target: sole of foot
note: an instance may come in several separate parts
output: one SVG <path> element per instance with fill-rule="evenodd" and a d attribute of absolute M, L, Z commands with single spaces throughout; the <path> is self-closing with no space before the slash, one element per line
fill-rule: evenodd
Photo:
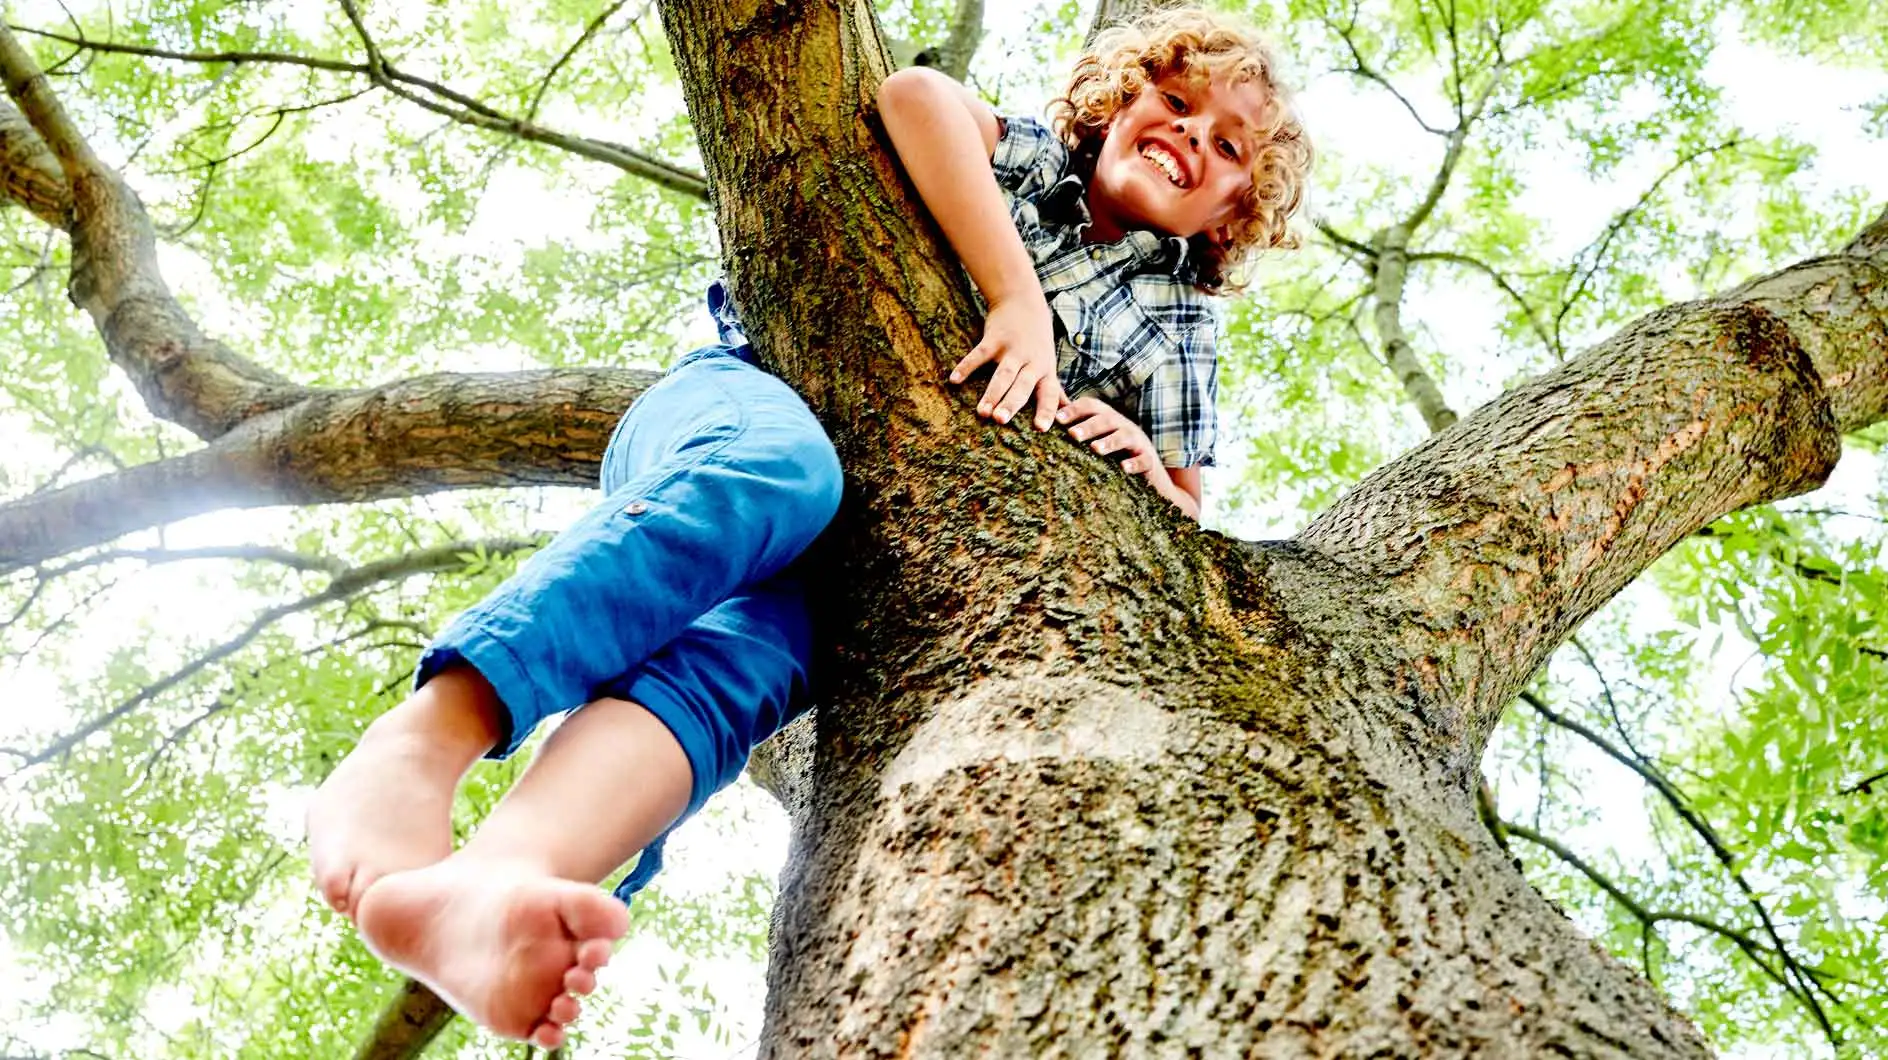
<path fill-rule="evenodd" d="M 595 989 L 595 972 L 607 963 L 615 941 L 628 932 L 628 910 L 620 901 L 592 886 L 542 875 L 518 867 L 454 858 L 423 868 L 383 876 L 359 900 L 357 922 L 370 949 L 389 964 L 423 982 L 458 1012 L 496 1034 L 553 1049 L 563 1041 L 565 1025 L 576 1019 L 582 1009 L 578 997 Z"/>

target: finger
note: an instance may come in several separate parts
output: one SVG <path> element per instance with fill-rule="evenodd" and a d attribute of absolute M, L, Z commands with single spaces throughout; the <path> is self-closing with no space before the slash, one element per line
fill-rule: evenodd
<path fill-rule="evenodd" d="M 1054 424 L 1056 411 L 1062 406 L 1065 399 L 1059 380 L 1053 371 L 1044 375 L 1037 385 L 1035 394 L 1036 408 L 1035 426 L 1040 431 L 1047 431 Z"/>
<path fill-rule="evenodd" d="M 949 378 L 952 383 L 960 383 L 971 374 L 997 356 L 998 350 L 995 345 L 981 342 L 967 353 L 950 372 Z"/>
<path fill-rule="evenodd" d="M 1099 399 L 1092 397 L 1084 397 L 1076 400 L 1066 400 L 1057 413 L 1057 421 L 1066 425 L 1082 421 L 1108 408 Z"/>
<path fill-rule="evenodd" d="M 1069 427 L 1069 434 L 1075 441 L 1085 441 L 1110 432 L 1118 427 L 1105 413 L 1097 413 L 1089 417 L 1076 419 Z"/>
<path fill-rule="evenodd" d="M 1077 440 L 1098 439 L 1103 436 L 1122 430 L 1131 424 L 1115 410 L 1104 407 L 1091 415 L 1078 421 L 1070 430 L 1071 436 Z"/>
<path fill-rule="evenodd" d="M 999 402 L 995 412 L 995 417 L 999 422 L 1008 423 L 1013 415 L 1020 410 L 1029 402 L 1039 376 L 1033 365 L 1019 368 L 1010 385 Z"/>
<path fill-rule="evenodd" d="M 1163 463 L 1160 456 L 1152 447 L 1150 442 L 1139 446 L 1123 463 L 1123 469 L 1133 474 L 1150 475 Z"/>
<path fill-rule="evenodd" d="M 1124 429 L 1117 428 L 1101 434 L 1090 443 L 1090 447 L 1096 452 L 1105 455 L 1116 451 L 1130 448 L 1132 440 Z"/>
<path fill-rule="evenodd" d="M 1021 368 L 1021 360 L 1013 358 L 1000 362 L 978 404 L 978 415 L 988 416 L 994 413 L 998 404 L 1007 393 Z"/>

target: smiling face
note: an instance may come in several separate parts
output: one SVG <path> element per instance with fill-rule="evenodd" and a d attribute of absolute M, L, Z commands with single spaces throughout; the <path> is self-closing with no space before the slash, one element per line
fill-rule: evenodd
<path fill-rule="evenodd" d="M 1251 79 L 1232 84 L 1224 79 L 1191 83 L 1177 75 L 1152 82 L 1116 113 L 1103 140 L 1087 197 L 1093 221 L 1088 237 L 1110 242 L 1129 230 L 1144 229 L 1187 238 L 1203 232 L 1221 240 L 1252 185 L 1251 161 L 1264 117 L 1265 90 Z"/>

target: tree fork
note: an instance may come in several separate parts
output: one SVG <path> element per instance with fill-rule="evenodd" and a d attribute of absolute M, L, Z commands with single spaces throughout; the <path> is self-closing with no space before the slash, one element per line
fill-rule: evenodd
<path fill-rule="evenodd" d="M 1879 421 L 1888 407 L 1888 213 L 1848 247 L 1711 300 L 1656 313 L 1554 374 L 1518 388 L 1370 477 L 1295 541 L 1247 545 L 1197 530 L 1104 462 L 1060 440 L 978 423 L 942 371 L 976 336 L 966 281 L 889 162 L 869 101 L 887 66 L 869 3 L 667 3 L 663 13 L 714 188 L 730 276 L 759 348 L 819 410 L 847 460 L 850 498 L 824 558 L 854 596 L 836 611 L 816 742 L 771 970 L 767 1054 L 1174 1053 L 1242 1048 L 1253 1055 L 1538 1053 L 1691 1057 L 1705 1046 L 1642 979 L 1597 951 L 1527 887 L 1476 820 L 1468 785 L 1484 734 L 1543 653 L 1682 535 L 1735 508 L 1815 484 L 1835 459 L 1835 433 Z M 9 86 L 73 178 L 75 147 L 34 97 L 44 83 L 11 76 Z M 259 417 L 215 389 L 163 389 L 186 405 L 159 414 Z M 5 186 L 64 218 L 51 170 L 13 172 Z M 204 348 L 199 365 L 269 393 L 279 382 Z M 103 201 L 81 193 L 69 208 L 105 216 Z M 155 361 L 120 361 L 142 388 Z"/>
<path fill-rule="evenodd" d="M 841 615 L 770 971 L 767 1056 L 1245 1051 L 1257 1055 L 1462 1055 L 1490 1049 L 1572 1055 L 1697 1056 L 1706 1046 L 1641 977 L 1600 953 L 1527 886 L 1476 820 L 1468 783 L 1488 727 L 1548 650 L 1677 539 L 1727 511 L 1814 486 L 1834 463 L 1836 429 L 1880 419 L 1881 319 L 1879 246 L 1802 266 L 1832 269 L 1847 312 L 1782 313 L 1746 292 L 1653 315 L 1574 364 L 1496 401 L 1361 484 L 1295 542 L 1245 546 L 1187 527 L 1096 460 L 1020 429 L 979 426 L 941 368 L 974 337 L 963 279 L 889 163 L 869 113 L 885 64 L 869 4 L 711 5 L 670 1 L 662 8 L 709 173 L 737 298 L 763 353 L 811 399 L 840 444 L 853 486 L 833 551 L 856 598 Z M 785 86 L 753 71 L 794 70 Z"/>

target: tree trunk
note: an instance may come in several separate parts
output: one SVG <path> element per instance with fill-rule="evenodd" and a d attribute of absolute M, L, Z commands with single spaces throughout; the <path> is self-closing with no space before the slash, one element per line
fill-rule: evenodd
<path fill-rule="evenodd" d="M 1637 974 L 1602 953 L 1531 889 L 1477 821 L 1470 782 L 1488 732 L 1530 674 L 1575 626 L 1682 536 L 1727 512 L 1815 486 L 1837 459 L 1837 432 L 1880 419 L 1888 402 L 1888 214 L 1849 248 L 1715 300 L 1661 310 L 1554 374 L 1515 389 L 1366 480 L 1295 541 L 1245 544 L 1198 530 L 1102 461 L 1059 438 L 979 424 L 942 374 L 976 335 L 964 279 L 889 161 L 869 100 L 887 66 L 869 3 L 715 4 L 669 0 L 662 7 L 703 151 L 737 299 L 762 355 L 806 394 L 833 433 L 849 470 L 849 498 L 825 556 L 851 597 L 835 609 L 810 778 L 796 778 L 796 838 L 774 942 L 764 1055 L 1704 1055 L 1702 1038 Z"/>
<path fill-rule="evenodd" d="M 785 762 L 797 829 L 770 970 L 766 1055 L 1534 1055 L 1697 1056 L 1706 1046 L 1645 980 L 1600 952 L 1529 888 L 1476 819 L 1471 781 L 1487 735 L 1527 679 L 1569 632 L 1679 539 L 1726 512 L 1813 487 L 1836 461 L 1838 434 L 1888 417 L 1888 212 L 1847 247 L 1706 301 L 1661 309 L 1552 374 L 1519 386 L 1375 473 L 1291 542 L 1241 543 L 1201 530 L 1107 463 L 1059 437 L 979 423 L 943 373 L 976 338 L 967 280 L 891 164 L 869 101 L 887 66 L 870 3 L 664 0 L 664 15 L 717 205 L 726 265 L 755 344 L 821 413 L 848 467 L 848 500 L 820 555 L 835 586 L 813 751 Z M 203 450 L 0 506 L 0 571 L 177 516 L 177 506 L 390 496 L 461 485 L 575 480 L 641 379 L 603 371 L 421 379 L 360 391 L 314 390 L 279 378 L 197 333 L 157 278 L 148 222 L 121 182 L 96 160 L 16 41 L 0 30 L 0 71 L 19 110 L 0 109 L 0 188 L 74 235 L 73 294 L 154 411 L 199 433 Z M 162 480 L 167 509 L 120 505 Z"/>

